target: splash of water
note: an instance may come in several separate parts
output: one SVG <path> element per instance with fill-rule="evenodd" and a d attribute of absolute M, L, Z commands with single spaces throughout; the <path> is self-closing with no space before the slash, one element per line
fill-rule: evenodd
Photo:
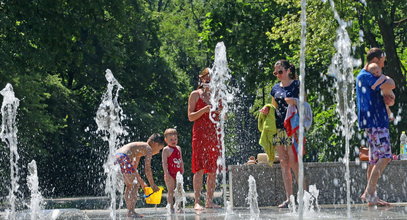
<path fill-rule="evenodd" d="M 0 137 L 6 144 L 10 150 L 10 172 L 11 186 L 8 197 L 10 204 L 10 209 L 6 211 L 6 219 L 10 219 L 12 220 L 16 219 L 16 208 L 17 194 L 19 194 L 19 186 L 18 182 L 20 178 L 19 173 L 18 161 L 20 157 L 18 153 L 18 146 L 17 134 L 18 130 L 16 126 L 16 119 L 17 111 L 19 104 L 19 100 L 15 96 L 12 85 L 8 83 L 4 89 L 0 91 L 0 94 L 3 95 L 3 100 L 1 108 L 2 120 L 1 130 Z"/>
<path fill-rule="evenodd" d="M 226 208 L 227 201 L 226 174 L 225 150 L 224 141 L 225 122 L 226 114 L 229 109 L 229 104 L 233 99 L 233 94 L 229 91 L 228 87 L 228 83 L 231 78 L 230 70 L 228 69 L 228 65 L 226 53 L 226 48 L 223 42 L 219 42 L 216 46 L 215 51 L 215 58 L 213 66 L 210 73 L 211 79 L 209 86 L 211 93 L 210 101 L 211 105 L 210 114 L 210 118 L 212 122 L 216 124 L 217 128 L 217 134 L 219 138 L 219 148 L 221 149 L 222 153 L 217 162 L 222 168 L 222 177 L 224 204 Z M 219 112 L 219 120 L 216 120 L 214 116 L 214 112 Z"/>
<path fill-rule="evenodd" d="M 106 177 L 105 193 L 110 197 L 110 209 L 111 211 L 110 216 L 112 219 L 116 219 L 116 192 L 119 191 L 120 195 L 120 207 L 122 203 L 123 187 L 122 179 L 118 178 L 119 166 L 114 164 L 115 158 L 115 152 L 121 143 L 120 136 L 126 136 L 127 132 L 122 125 L 121 122 L 125 117 L 123 111 L 118 102 L 119 92 L 123 88 L 113 75 L 111 71 L 107 68 L 105 77 L 108 82 L 106 91 L 102 97 L 102 101 L 97 111 L 95 120 L 98 127 L 97 132 L 102 133 L 102 139 L 108 142 L 109 146 L 109 152 L 107 160 L 103 166 Z"/>
<path fill-rule="evenodd" d="M 289 208 L 290 212 L 294 214 L 297 212 L 296 207 L 295 199 L 294 195 L 290 195 L 289 201 L 290 199 Z"/>
<path fill-rule="evenodd" d="M 184 184 L 183 175 L 179 172 L 177 172 L 176 179 L 176 186 L 174 194 L 175 200 L 174 208 L 178 211 L 182 209 L 183 211 L 185 210 L 186 198 L 186 197 L 184 189 Z"/>
<path fill-rule="evenodd" d="M 45 217 L 40 212 L 43 208 L 43 198 L 39 190 L 39 183 L 37 169 L 37 165 L 35 160 L 33 160 L 28 164 L 28 168 L 29 174 L 27 178 L 27 182 L 30 192 L 31 196 L 30 203 L 31 216 L 31 220 L 42 219 Z"/>
<path fill-rule="evenodd" d="M 259 211 L 258 202 L 258 196 L 257 192 L 256 181 L 252 175 L 250 175 L 248 181 L 249 186 L 249 190 L 248 195 L 246 199 L 250 208 L 250 214 L 251 218 L 249 219 L 259 219 L 260 209 Z"/>
<path fill-rule="evenodd" d="M 345 138 L 345 155 L 343 161 L 346 167 L 345 175 L 347 194 L 347 210 L 348 218 L 351 218 L 350 195 L 350 172 L 349 165 L 350 139 L 354 133 L 353 125 L 357 119 L 355 112 L 354 91 L 354 83 L 355 81 L 352 68 L 360 65 L 360 60 L 355 60 L 352 56 L 352 43 L 346 30 L 346 28 L 349 24 L 340 18 L 335 8 L 334 2 L 330 0 L 331 7 L 334 13 L 334 18 L 338 21 L 339 26 L 336 32 L 338 34 L 334 45 L 337 51 L 332 58 L 328 71 L 332 75 L 336 78 L 335 87 L 337 91 L 335 97 L 336 95 L 337 106 L 336 110 L 339 114 L 340 118 L 340 127 L 341 133 Z"/>
<path fill-rule="evenodd" d="M 309 192 L 305 191 L 304 190 L 303 201 L 304 205 L 303 206 L 304 214 L 309 215 L 307 216 L 312 216 L 312 214 L 316 211 L 320 212 L 320 208 L 318 202 L 319 191 L 316 187 L 316 185 L 310 185 L 309 188 Z"/>
<path fill-rule="evenodd" d="M 298 179 L 298 188 L 299 208 L 299 219 L 303 219 L 303 202 L 302 200 L 304 192 L 303 186 L 304 178 L 303 152 L 304 141 L 304 112 L 305 90 L 305 60 L 306 38 L 306 0 L 301 0 L 301 34 L 300 57 L 300 86 L 299 109 L 299 138 L 298 136 L 299 144 L 299 151 L 297 155 L 298 157 L 299 174 Z"/>

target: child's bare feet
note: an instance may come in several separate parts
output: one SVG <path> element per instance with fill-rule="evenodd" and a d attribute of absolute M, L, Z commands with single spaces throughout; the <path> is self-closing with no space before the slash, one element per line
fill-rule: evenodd
<path fill-rule="evenodd" d="M 212 202 L 208 203 L 208 202 L 205 204 L 205 208 L 211 208 L 209 209 L 216 208 L 214 209 L 218 208 L 221 208 L 221 206 L 215 204 L 215 203 Z"/>
<path fill-rule="evenodd" d="M 383 200 L 379 199 L 378 199 L 376 204 L 372 203 L 373 204 L 368 203 L 368 206 L 383 206 L 381 207 L 386 206 L 391 206 L 391 204 Z"/>
<path fill-rule="evenodd" d="M 394 115 L 392 112 L 390 115 L 389 113 L 389 121 L 391 122 L 395 120 Z"/>
<path fill-rule="evenodd" d="M 195 203 L 194 208 L 195 210 L 199 210 L 199 211 L 204 209 L 204 207 L 202 207 L 199 203 Z"/>
<path fill-rule="evenodd" d="M 367 202 L 368 206 L 390 206 L 390 203 L 387 202 L 378 198 L 376 195 L 369 195 L 365 193 L 360 196 L 361 200 Z"/>
<path fill-rule="evenodd" d="M 127 215 L 127 217 L 136 218 L 143 218 L 144 216 L 133 211 L 129 211 Z"/>

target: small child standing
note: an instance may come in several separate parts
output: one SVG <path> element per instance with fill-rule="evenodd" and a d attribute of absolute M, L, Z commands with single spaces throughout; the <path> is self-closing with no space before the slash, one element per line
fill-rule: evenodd
<path fill-rule="evenodd" d="M 164 174 L 164 178 L 166 185 L 168 193 L 167 202 L 170 206 L 171 212 L 174 212 L 174 192 L 176 185 L 176 176 L 179 171 L 182 175 L 184 172 L 184 167 L 181 150 L 180 146 L 177 146 L 178 142 L 178 134 L 176 129 L 170 128 L 165 130 L 164 135 L 164 139 L 167 145 L 163 150 L 162 155 L 162 163 Z"/>
<path fill-rule="evenodd" d="M 378 64 L 374 63 L 370 63 L 367 67 L 367 71 L 368 71 L 374 75 L 375 77 L 379 77 L 375 83 L 371 86 L 371 89 L 376 90 L 377 86 L 384 84 L 390 85 L 392 89 L 382 89 L 382 95 L 384 96 L 388 96 L 395 97 L 395 96 L 392 90 L 393 89 L 395 88 L 395 84 L 394 80 L 387 76 L 383 74 L 382 75 L 382 71 Z M 394 116 L 390 109 L 388 105 L 386 105 L 386 110 L 390 121 L 394 120 Z"/>

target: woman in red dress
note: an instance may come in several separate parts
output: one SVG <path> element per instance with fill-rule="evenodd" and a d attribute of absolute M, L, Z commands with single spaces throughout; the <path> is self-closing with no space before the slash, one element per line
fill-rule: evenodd
<path fill-rule="evenodd" d="M 192 133 L 192 171 L 194 174 L 193 178 L 194 198 L 195 199 L 194 206 L 195 210 L 202 210 L 203 208 L 199 203 L 199 201 L 203 183 L 203 175 L 207 173 L 207 193 L 205 205 L 205 208 L 216 208 L 220 207 L 213 203 L 213 196 L 216 184 L 216 172 L 218 167 L 217 162 L 220 152 L 216 130 L 216 125 L 209 119 L 209 114 L 211 106 L 210 103 L 210 96 L 209 85 L 210 79 L 209 72 L 209 68 L 205 68 L 199 75 L 200 84 L 197 90 L 192 91 L 189 97 L 188 104 L 188 117 L 189 121 L 194 122 Z"/>

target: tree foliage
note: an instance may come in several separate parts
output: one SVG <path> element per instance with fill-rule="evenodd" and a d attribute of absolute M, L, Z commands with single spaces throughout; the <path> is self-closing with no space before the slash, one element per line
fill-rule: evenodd
<path fill-rule="evenodd" d="M 130 133 L 123 141 L 145 140 L 153 133 L 162 132 L 169 127 L 177 127 L 186 167 L 187 188 L 191 189 L 190 157 L 191 153 L 191 123 L 187 119 L 187 103 L 189 94 L 197 85 L 199 71 L 213 63 L 216 42 L 222 41 L 226 44 L 229 67 L 233 76 L 231 84 L 238 88 L 228 124 L 227 141 L 228 163 L 244 163 L 249 156 L 263 151 L 258 144 L 259 133 L 257 129 L 256 112 L 271 99 L 270 90 L 277 80 L 272 73 L 274 63 L 280 59 L 287 59 L 298 67 L 300 50 L 300 0 L 247 1 L 243 0 L 123 0 L 113 1 L 99 0 L 93 1 L 39 0 L 35 1 L 4 1 L 0 3 L 0 88 L 11 82 L 20 101 L 18 121 L 22 171 L 33 158 L 37 161 L 41 186 L 47 196 L 103 195 L 104 175 L 102 165 L 106 159 L 107 145 L 95 132 L 97 128 L 94 119 L 107 83 L 104 77 L 105 70 L 109 68 L 124 88 L 120 93 L 120 102 L 127 117 L 123 123 Z M 314 125 L 307 135 L 307 161 L 338 161 L 344 154 L 343 139 L 337 129 L 339 121 L 335 111 L 334 79 L 326 74 L 334 52 L 337 25 L 329 1 L 309 0 L 307 4 L 306 86 L 308 100 L 314 110 Z M 384 71 L 397 82 L 397 104 L 392 109 L 400 118 L 391 127 L 393 151 L 398 153 L 398 136 L 407 125 L 402 109 L 407 108 L 406 82 L 407 51 L 406 47 L 407 5 L 405 1 L 339 1 L 334 1 L 341 19 L 350 22 L 347 30 L 352 41 L 353 56 L 365 62 L 365 53 L 371 46 L 381 47 L 386 51 L 388 63 Z M 0 153 L 0 182 L 7 182 L 8 164 L 7 147 Z M 163 184 L 160 158 L 156 157 L 153 161 L 157 181 Z M 362 134 L 358 133 L 352 140 L 352 147 L 361 146 Z M 3 183 L 0 190 L 5 195 L 6 189 Z"/>

